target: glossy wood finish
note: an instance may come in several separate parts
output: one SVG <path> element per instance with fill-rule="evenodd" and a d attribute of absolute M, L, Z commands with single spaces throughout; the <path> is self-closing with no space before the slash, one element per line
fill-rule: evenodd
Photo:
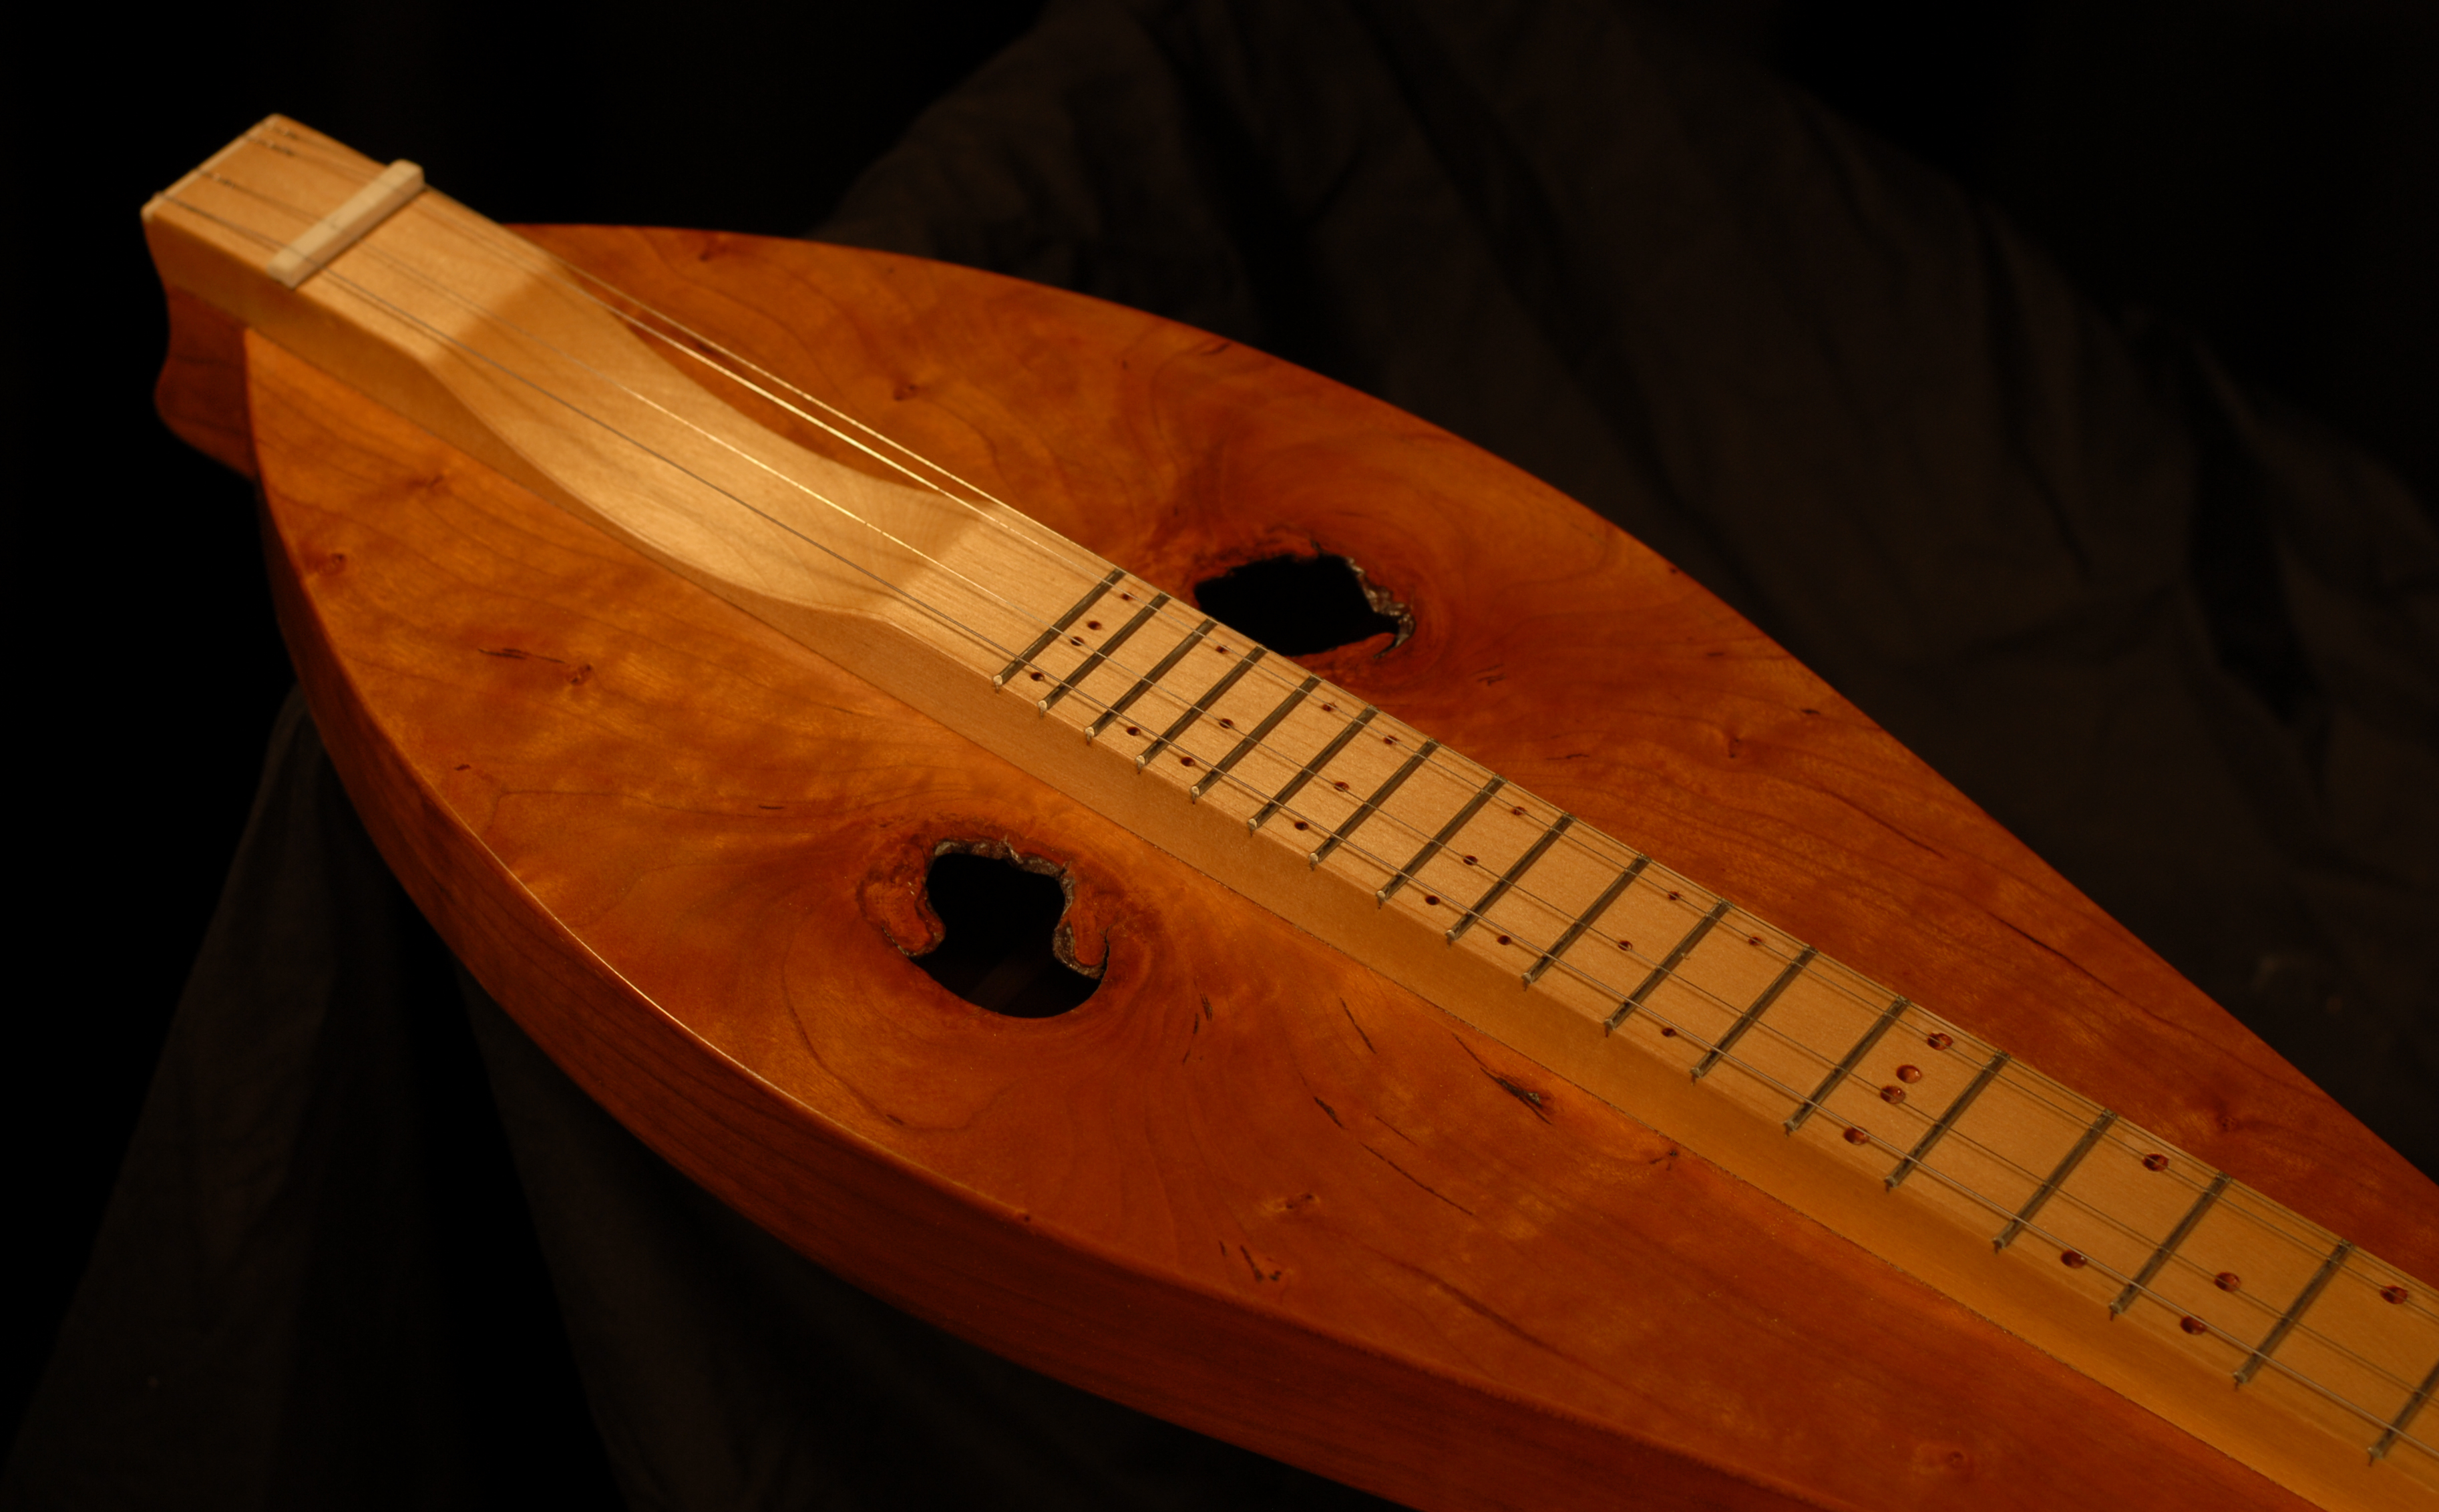
<path fill-rule="evenodd" d="M 385 851 L 463 955 L 562 1063 L 681 1166 L 824 1264 L 1014 1357 L 1190 1423 L 1425 1504 L 1606 1503 L 1629 1482 L 1655 1503 L 2280 1504 L 2292 1499 L 1771 1201 L 258 341 L 247 362 L 284 615 L 319 719 Z M 1515 472 L 1414 420 L 1256 355 L 1126 311 L 910 260 L 724 237 L 561 230 L 537 239 L 840 401 L 1171 590 L 1277 548 L 1342 550 L 1416 612 L 1412 642 L 1327 658 L 1331 676 L 2412 1270 L 2435 1272 L 2430 1185 L 1777 649 L 1636 544 Z M 945 997 L 898 954 L 927 932 L 912 885 L 935 843 L 988 837 L 1069 868 L 1076 935 L 1110 974 L 1084 1009 L 1042 1024 L 996 1020 Z M 191 321 L 183 351 L 230 355 L 230 332 Z M 193 357 L 190 389 L 234 369 Z"/>

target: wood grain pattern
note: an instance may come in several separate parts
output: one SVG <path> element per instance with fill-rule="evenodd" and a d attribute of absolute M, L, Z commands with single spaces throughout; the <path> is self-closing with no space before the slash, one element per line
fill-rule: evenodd
<path fill-rule="evenodd" d="M 996 1349 L 1157 1412 L 1425 1505 L 1612 1503 L 1626 1485 L 1655 1504 L 2295 1504 L 2288 1496 L 1405 993 L 262 343 L 249 343 L 253 413 L 288 631 L 327 736 L 385 852 L 459 951 L 561 1063 L 679 1165 L 817 1260 Z M 1544 489 L 1414 420 L 1256 355 L 1129 311 L 905 259 L 717 236 L 559 230 L 536 238 L 841 401 L 1170 590 L 1281 545 L 1344 551 L 1417 612 L 1412 642 L 1329 659 L 1333 678 L 1573 808 L 2412 1270 L 2435 1271 L 2430 1185 L 1816 680 L 1656 558 Z M 941 994 L 898 952 L 922 926 L 910 881 L 940 840 L 1005 838 L 1070 870 L 1085 952 L 1106 951 L 1108 979 L 1084 1009 L 1041 1024 L 993 1019 Z"/>

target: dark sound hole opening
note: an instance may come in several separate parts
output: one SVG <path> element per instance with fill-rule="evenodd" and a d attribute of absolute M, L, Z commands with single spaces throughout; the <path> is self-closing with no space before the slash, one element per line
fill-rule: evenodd
<path fill-rule="evenodd" d="M 1099 983 L 1058 959 L 1053 939 L 1067 900 L 1059 881 L 999 858 L 954 852 L 935 857 L 927 875 L 927 895 L 945 930 L 941 944 L 914 962 L 937 983 L 963 1000 L 988 1011 L 1019 1018 L 1046 1018 L 1071 1011 L 1089 998 Z"/>
<path fill-rule="evenodd" d="M 1322 652 L 1388 632 L 1400 644 L 1411 630 L 1411 614 L 1385 595 L 1369 589 L 1360 569 L 1343 556 L 1323 555 L 1310 557 L 1278 556 L 1251 562 L 1194 586 L 1194 598 L 1204 612 L 1282 655 L 1294 656 Z"/>

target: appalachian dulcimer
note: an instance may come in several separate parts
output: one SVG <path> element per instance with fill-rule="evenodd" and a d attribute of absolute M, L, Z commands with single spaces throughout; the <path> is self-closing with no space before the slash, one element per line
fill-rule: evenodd
<path fill-rule="evenodd" d="M 281 621 L 324 738 L 383 852 L 456 952 L 544 1048 L 616 1116 L 699 1182 L 824 1266 L 1010 1358 L 1186 1424 L 1419 1505 L 2434 1507 L 2439 1477 L 2425 1417 L 2439 1356 L 2434 1187 L 1825 685 L 1651 552 L 1529 477 L 1427 424 L 1263 355 L 1152 317 L 975 272 L 841 248 L 688 232 L 504 228 L 323 136 L 274 116 L 151 202 L 144 221 L 175 315 L 161 405 L 181 435 L 260 481 Z M 1081 1008 L 1041 1021 L 981 1012 L 912 963 L 940 937 L 923 885 L 936 853 L 979 845 L 1059 872 L 1070 895 L 1061 949 L 1101 983 Z M 1412 635 L 1291 661 L 1206 616 L 1181 588 L 1260 557 L 1343 553 L 1412 611 Z"/>

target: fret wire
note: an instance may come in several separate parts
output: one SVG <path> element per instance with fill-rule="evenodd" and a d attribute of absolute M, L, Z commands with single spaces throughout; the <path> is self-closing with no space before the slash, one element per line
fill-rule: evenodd
<path fill-rule="evenodd" d="M 1554 944 L 1523 974 L 1522 983 L 1528 987 L 1534 985 L 1552 964 L 1564 954 L 1628 888 L 1650 862 L 1648 855 L 1637 854 L 1634 859 L 1594 901 L 1582 912 Z"/>
<path fill-rule="evenodd" d="M 2118 1120 L 2119 1114 L 2104 1110 L 2002 1232 L 1993 1240 L 1994 1251 L 2003 1251 L 2033 1219 L 2042 1207 L 2059 1189 L 2091 1150 Z"/>
<path fill-rule="evenodd" d="M 2377 1428 L 2386 1421 L 2368 1409 L 2273 1358 L 2268 1366 Z M 1996 1215 L 2005 1216 L 2009 1211 L 2005 1206 L 1952 1176 L 1927 1164 L 1922 1168 L 1923 1174 Z M 2063 1237 L 2036 1224 L 2026 1224 L 2026 1231 L 2050 1244 L 2065 1249 Z M 2125 1280 L 2124 1274 L 2098 1258 L 2089 1258 L 2090 1267 L 2108 1278 Z M 2331 1347 L 2360 1366 L 2369 1364 L 2358 1353 L 2331 1343 Z M 2144 1287 L 2143 1294 L 2164 1307 L 2175 1307 L 2175 1304 Z M 2439 1386 L 2439 1368 L 2435 1368 L 2425 1391 Z M 2400 1435 L 2420 1446 L 2422 1442 L 2409 1433 Z M 2400 1415 L 2400 1423 L 2410 1418 L 2409 1414 Z"/>
<path fill-rule="evenodd" d="M 1824 1101 L 1849 1076 L 1855 1067 L 1895 1023 L 1904 1008 L 1910 1005 L 1910 1000 L 1900 997 L 1894 1001 L 1837 1066 L 1827 1076 L 1810 1098 L 1787 1120 L 1783 1127 L 1789 1134 L 1795 1133 Z"/>
<path fill-rule="evenodd" d="M 1114 720 L 1121 716 L 1148 690 L 1158 685 L 1163 678 L 1215 628 L 1216 622 L 1206 616 L 1170 651 L 1089 726 L 1084 734 L 1087 740 L 1094 739 Z"/>
<path fill-rule="evenodd" d="M 2279 1235 L 2283 1237 L 2288 1238 L 2289 1242 L 2294 1242 L 2291 1236 L 2285 1232 L 2277 1223 L 2260 1215 L 2256 1215 L 2248 1211 L 2246 1216 L 2261 1226 L 2269 1228 L 2271 1233 Z M 2215 1196 L 2225 1189 L 2228 1180 L 2223 1174 L 2215 1184 L 2211 1195 Z M 2277 1365 L 2276 1361 L 2270 1361 L 2285 1374 L 2294 1374 L 2284 1365 Z M 2057 1085 L 2046 1077 L 2041 1077 L 2040 1080 L 2055 1087 Z M 1072 623 L 1074 615 L 1081 611 L 1071 611 L 1068 622 Z M 1843 992 L 1847 992 L 1843 984 L 1837 984 L 1838 989 Z M 2057 1087 L 2058 1091 L 2069 1092 L 2072 1096 L 2071 1090 L 2061 1087 Z M 1806 957 L 1809 957 L 1811 952 L 1808 947 L 1806 952 Z M 1018 665 L 1021 667 L 1023 661 L 1030 658 L 1020 658 Z M 1121 575 L 1113 572 L 1113 580 Z M 1205 628 L 1207 629 L 1209 622 L 1205 620 Z"/>
<path fill-rule="evenodd" d="M 2221 1170 L 2154 1253 L 2136 1277 L 2110 1306 L 2111 1316 L 2122 1314 L 2149 1284 L 2216 1201 L 2232 1180 L 2230 1174 Z"/>
<path fill-rule="evenodd" d="M 1333 852 L 1388 799 L 1438 747 L 1437 741 L 1428 741 L 1414 754 L 1309 856 L 1309 867 L 1316 867 Z"/>
<path fill-rule="evenodd" d="M 1244 756 L 1256 747 L 1321 682 L 1317 675 L 1308 675 L 1249 733 L 1242 738 L 1227 754 L 1212 764 L 1208 773 L 1188 791 L 1190 799 L 1198 802 L 1210 786 L 1223 778 Z"/>
<path fill-rule="evenodd" d="M 1376 907 L 1382 906 L 1464 827 L 1489 799 L 1505 785 L 1505 778 L 1494 775 L 1472 795 L 1454 815 L 1434 833 L 1403 867 L 1397 871 L 1376 894 Z"/>
<path fill-rule="evenodd" d="M 2307 1309 L 2314 1304 L 2356 1247 L 2349 1241 L 2340 1241 L 2289 1307 L 2234 1374 L 2234 1381 L 2239 1387 L 2247 1384 L 2285 1340 Z"/>
<path fill-rule="evenodd" d="M 1785 968 L 1754 1002 L 1742 1011 L 1727 1030 L 1692 1071 L 1691 1078 L 1700 1081 L 1723 1057 L 1735 1063 L 1730 1052 L 1776 1000 L 1807 969 L 1816 953 L 1812 947 L 1807 946 Z"/>
<path fill-rule="evenodd" d="M 1917 1166 L 1922 1165 L 1932 1150 L 2012 1059 L 2005 1052 L 2000 1052 L 1991 1059 L 1925 1134 L 1884 1183 L 1887 1189 L 1894 1189 Z"/>
<path fill-rule="evenodd" d="M 2421 1440 L 2412 1438 L 2407 1431 L 2435 1389 L 2439 1389 L 2439 1364 L 2434 1364 L 2431 1371 L 2412 1394 L 2395 1418 L 2387 1424 L 2381 1436 L 2369 1450 L 2370 1458 L 2376 1462 L 2385 1457 L 2401 1436 L 2419 1445 Z"/>
<path fill-rule="evenodd" d="M 1630 858 L 1637 854 L 1631 848 L 1599 831 L 1578 826 L 1562 840 L 1578 853 L 1607 861 L 1611 864 L 1618 864 L 1617 861 L 1609 857 L 1601 847 L 1605 845 L 1614 846 Z M 1922 1012 L 1917 1005 L 1916 1010 L 1927 1025 L 1951 1034 L 1953 1038 L 1971 1046 L 1978 1046 L 1986 1051 L 1995 1049 L 1973 1036 L 1933 1014 Z M 1439 771 L 1444 764 L 1462 764 L 1489 775 L 1487 770 L 1459 754 L 1441 747 L 1434 755 L 1434 760 L 1426 766 L 1425 771 Z M 1860 1004 L 1873 1001 L 1836 976 L 1824 979 L 1830 990 L 1848 1000 Z M 1569 974 L 1593 987 L 1613 996 L 1617 995 L 1617 986 L 1577 970 L 1570 970 Z M 1696 892 L 1709 892 L 1681 875 L 1655 863 L 1650 874 L 1672 880 Z M 1514 891 L 1520 896 L 1530 898 L 1556 914 L 1561 913 L 1556 906 L 1532 892 L 1529 886 L 1521 882 Z M 1828 1059 L 1797 1041 L 1789 1041 L 1792 1046 L 1807 1056 L 1812 1056 L 1825 1065 Z M 1536 802 L 1541 801 L 1511 785 L 1505 791 Z M 2048 1103 L 2049 1099 L 2041 1096 L 2035 1091 L 2027 1090 L 2036 1102 Z M 1719 1002 L 1715 993 L 1697 987 L 1703 996 L 1715 1002 Z M 2097 1107 L 2087 1099 L 2075 1098 L 2086 1109 Z M 1850 969 L 1841 967 L 1841 972 L 1845 975 L 1855 975 Z M 2083 1112 L 2079 1108 L 2071 1114 L 2080 1120 Z M 1391 867 L 1384 863 L 1381 869 L 1395 874 Z M 1734 1012 L 1733 1006 L 1722 1002 L 1719 1005 Z M 2045 1078 L 2040 1078 L 2043 1085 L 2056 1085 Z M 1867 980 L 1857 976 L 1856 980 L 1870 985 Z M 2066 1112 L 2067 1109 L 2054 1108 L 2056 1112 Z M 1397 822 L 1394 814 L 1388 817 Z M 1269 817 L 1261 814 L 1257 819 Z M 1688 905 L 1689 910 L 1697 905 Z"/>
<path fill-rule="evenodd" d="M 1208 688 L 1202 696 L 1185 709 L 1135 760 L 1137 770 L 1142 769 L 1186 729 L 1202 718 L 1216 702 L 1226 694 L 1245 673 L 1265 656 L 1265 649 L 1257 645 L 1253 647 Z"/>
<path fill-rule="evenodd" d="M 1605 1032 L 1612 1032 L 1640 1007 L 1650 993 L 1674 971 L 1733 906 L 1726 898 L 1717 898 L 1711 910 L 1696 922 L 1666 957 L 1652 968 L 1642 982 L 1605 1022 Z"/>
<path fill-rule="evenodd" d="M 1034 638 L 1033 647 L 1024 647 L 990 683 L 991 687 L 999 687 L 1025 668 L 1024 665 L 1066 632 L 1068 626 L 1083 618 L 1083 613 L 1102 600 L 1102 596 L 1117 587 L 1117 580 L 1127 575 L 1127 568 L 1110 568 L 1110 576 L 1083 590 L 1083 595 L 1069 611 Z"/>
<path fill-rule="evenodd" d="M 1105 642 L 1087 656 L 1041 701 L 1037 707 L 1044 715 L 1125 645 L 1136 631 L 1170 601 L 1167 594 L 1160 591 Z"/>
<path fill-rule="evenodd" d="M 1453 946 L 1482 915 L 1515 884 L 1576 822 L 1574 814 L 1562 812 L 1516 863 L 1481 896 L 1476 902 L 1444 935 L 1445 942 Z"/>
<path fill-rule="evenodd" d="M 2089 1218 L 2127 1237 L 2148 1242 L 2148 1238 L 2129 1222 L 2071 1192 L 2061 1192 L 2064 1201 L 2082 1211 Z M 2010 1227 L 1994 1245 L 1994 1250 L 2004 1248 L 2017 1228 L 2048 1236 L 2047 1232 L 2030 1221 L 2055 1188 L 2044 1183 L 2044 1190 L 2036 1194 L 2021 1214 L 2011 1218 Z M 2299 1328 L 2373 1374 L 2402 1388 L 2406 1382 L 2336 1341 L 2319 1333 L 2307 1323 L 2301 1323 Z M 1966 1133 L 1957 1132 L 1952 1137 L 2010 1171 L 2028 1180 L 2031 1175 L 2018 1162 Z M 1955 1189 L 1969 1193 L 1970 1189 L 1926 1160 L 1917 1168 Z M 2059 1183 L 2074 1168 L 2087 1146 L 2079 1145 L 2053 1176 L 2052 1183 Z M 2200 1276 L 2211 1274 L 2204 1265 L 2186 1256 L 2180 1248 L 2168 1263 L 2184 1267 Z M 2245 1305 L 2266 1313 L 2270 1307 L 2257 1297 L 2247 1294 L 2239 1299 Z M 2008 1210 L 1993 1201 L 1974 1195 L 2001 1216 L 2009 1217 Z M 2095 1260 L 2091 1262 L 2104 1273 L 2125 1279 L 2124 1275 Z M 2144 1293 L 2169 1305 L 2145 1286 Z"/>
<path fill-rule="evenodd" d="M 1299 792 L 1371 721 L 1379 711 L 1375 705 L 1366 704 L 1325 748 L 1302 767 L 1248 822 L 1249 832 L 1256 831 Z"/>

